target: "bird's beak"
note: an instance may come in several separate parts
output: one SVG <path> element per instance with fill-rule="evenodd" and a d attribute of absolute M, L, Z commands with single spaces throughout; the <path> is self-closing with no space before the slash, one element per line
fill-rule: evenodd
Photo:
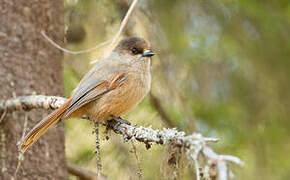
<path fill-rule="evenodd" d="M 155 55 L 155 53 L 149 50 L 147 50 L 143 52 L 142 57 L 150 57 L 154 55 Z"/>

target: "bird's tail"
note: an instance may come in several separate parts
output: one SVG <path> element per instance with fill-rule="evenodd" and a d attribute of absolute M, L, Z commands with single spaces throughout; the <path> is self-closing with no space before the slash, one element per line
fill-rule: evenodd
<path fill-rule="evenodd" d="M 32 129 L 21 141 L 19 145 L 22 152 L 25 152 L 29 146 L 30 146 L 35 142 L 37 141 L 39 137 L 45 133 L 48 129 L 50 127 L 60 121 L 63 116 L 68 108 L 72 99 L 73 98 L 70 98 L 59 108 L 40 121 L 37 125 L 35 125 Z"/>

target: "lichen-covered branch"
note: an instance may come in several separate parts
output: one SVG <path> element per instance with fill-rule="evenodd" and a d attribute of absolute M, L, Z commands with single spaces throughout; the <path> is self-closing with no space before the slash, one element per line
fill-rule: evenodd
<path fill-rule="evenodd" d="M 23 96 L 12 99 L 6 100 L 0 100 L 0 113 L 4 112 L 23 111 L 29 111 L 33 109 L 39 108 L 46 109 L 52 109 L 54 110 L 60 107 L 66 100 L 66 98 L 59 97 L 53 96 L 33 95 L 31 96 Z"/>
<path fill-rule="evenodd" d="M 210 138 L 204 137 L 198 133 L 194 133 L 190 135 L 186 135 L 184 132 L 176 130 L 175 128 L 170 129 L 164 128 L 161 130 L 155 130 L 150 127 L 138 127 L 125 124 L 114 121 L 109 121 L 106 125 L 108 129 L 112 129 L 115 133 L 123 135 L 125 141 L 132 139 L 145 143 L 148 150 L 152 144 L 161 144 L 161 145 L 170 143 L 178 147 L 182 147 L 186 149 L 186 154 L 188 161 L 192 164 L 196 166 L 197 174 L 199 174 L 197 179 L 215 179 L 224 180 L 229 179 L 232 174 L 228 167 L 228 162 L 230 162 L 243 166 L 243 162 L 238 158 L 233 156 L 227 155 L 220 155 L 216 153 L 209 147 L 208 147 L 207 143 L 211 142 L 215 142 L 219 141 L 215 138 Z M 49 96 L 35 95 L 33 96 L 29 96 L 19 97 L 14 99 L 4 100 L 0 100 L 0 114 L 4 113 L 20 110 L 28 111 L 35 108 L 56 109 L 62 105 L 67 99 L 61 97 Z M 198 161 L 201 156 L 205 158 L 206 164 L 203 168 L 199 165 Z"/>

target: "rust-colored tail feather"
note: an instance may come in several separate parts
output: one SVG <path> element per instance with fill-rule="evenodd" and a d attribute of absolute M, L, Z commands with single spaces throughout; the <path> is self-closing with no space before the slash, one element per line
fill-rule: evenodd
<path fill-rule="evenodd" d="M 20 148 L 22 152 L 25 152 L 29 146 L 30 146 L 35 142 L 37 141 L 39 137 L 45 133 L 48 129 L 50 127 L 60 121 L 62 117 L 65 113 L 72 99 L 73 98 L 70 98 L 59 108 L 40 121 L 37 125 L 35 125 L 29 133 L 21 140 L 20 144 Z"/>

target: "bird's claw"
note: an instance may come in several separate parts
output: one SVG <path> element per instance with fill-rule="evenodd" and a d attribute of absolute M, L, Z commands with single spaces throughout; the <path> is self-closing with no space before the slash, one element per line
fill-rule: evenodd
<path fill-rule="evenodd" d="M 114 120 L 118 123 L 123 124 L 131 125 L 131 123 L 129 121 L 125 120 L 120 117 L 118 117 L 112 116 L 112 120 Z"/>

